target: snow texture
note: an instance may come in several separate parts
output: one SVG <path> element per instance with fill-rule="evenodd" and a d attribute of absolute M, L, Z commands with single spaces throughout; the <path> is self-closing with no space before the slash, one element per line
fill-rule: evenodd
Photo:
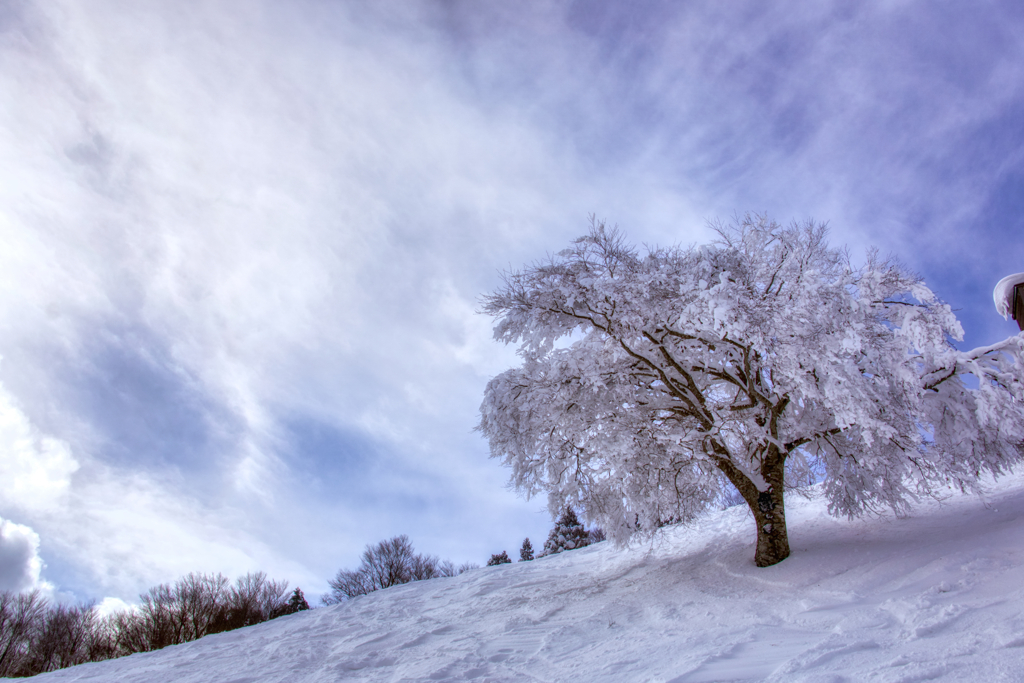
<path fill-rule="evenodd" d="M 993 292 L 993 298 L 997 312 L 1007 320 L 1012 311 L 1012 300 L 1014 287 L 1020 284 L 1024 284 L 1024 272 L 1007 276 L 998 282 Z"/>
<path fill-rule="evenodd" d="M 691 525 L 667 528 L 650 543 L 623 550 L 606 543 L 529 562 L 479 569 L 454 577 L 395 586 L 336 606 L 309 611 L 158 651 L 41 675 L 40 683 L 79 681 L 115 683 L 262 683 L 350 681 L 651 681 L 685 683 L 720 681 L 824 682 L 829 681 L 1020 681 L 1024 675 L 1024 476 L 1012 474 L 988 486 L 985 497 L 957 493 L 918 506 L 910 517 L 879 516 L 849 521 L 830 517 L 821 494 L 789 501 L 793 554 L 781 564 L 759 570 L 751 562 L 750 514 L 743 506 L 709 514 Z"/>

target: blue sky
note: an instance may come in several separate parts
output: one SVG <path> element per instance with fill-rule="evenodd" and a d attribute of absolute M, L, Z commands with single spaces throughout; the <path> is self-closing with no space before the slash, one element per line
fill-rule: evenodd
<path fill-rule="evenodd" d="M 688 243 L 708 240 L 706 221 L 754 210 L 781 220 L 827 220 L 834 245 L 848 245 L 856 260 L 871 245 L 902 258 L 959 312 L 969 346 L 989 343 L 1017 331 L 993 312 L 991 289 L 1003 275 L 1024 270 L 1024 11 L 1014 2 L 705 2 L 414 2 L 370 8 L 359 2 L 79 2 L 14 0 L 0 5 L 0 527 L 0 588 L 38 585 L 82 599 L 123 598 L 190 571 L 265 572 L 318 594 L 338 568 L 354 566 L 364 544 L 406 532 L 420 551 L 479 564 L 501 549 L 513 553 L 526 535 L 541 543 L 551 525 L 541 500 L 524 501 L 503 486 L 507 477 L 473 429 L 486 380 L 516 362 L 513 352 L 491 341 L 490 321 L 477 313 L 479 295 L 499 285 L 499 273 L 556 251 L 585 231 L 590 213 L 624 229 L 635 243 Z"/>

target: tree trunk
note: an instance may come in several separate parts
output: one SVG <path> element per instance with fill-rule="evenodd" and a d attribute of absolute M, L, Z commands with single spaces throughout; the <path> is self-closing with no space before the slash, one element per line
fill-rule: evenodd
<path fill-rule="evenodd" d="M 777 488 L 773 486 L 767 491 L 758 493 L 756 505 L 750 506 L 757 525 L 757 544 L 755 554 L 755 564 L 760 567 L 767 567 L 782 561 L 790 554 L 783 496 L 781 485 Z"/>
<path fill-rule="evenodd" d="M 776 564 L 787 558 L 790 554 L 783 496 L 784 486 L 784 468 L 782 459 L 777 460 L 774 467 L 765 467 L 768 471 L 764 477 L 768 485 L 768 491 L 759 491 L 746 475 L 727 460 L 723 459 L 716 463 L 720 469 L 739 491 L 753 514 L 757 527 L 757 542 L 754 561 L 757 566 L 764 567 Z"/>

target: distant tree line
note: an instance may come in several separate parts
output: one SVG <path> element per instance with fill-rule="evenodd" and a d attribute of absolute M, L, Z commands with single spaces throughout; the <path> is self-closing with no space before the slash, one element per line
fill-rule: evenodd
<path fill-rule="evenodd" d="M 325 605 L 337 604 L 379 590 L 415 581 L 455 576 L 478 566 L 469 562 L 458 566 L 448 560 L 442 560 L 435 556 L 416 553 L 408 536 L 400 535 L 365 547 L 360 564 L 356 569 L 341 569 L 329 583 L 331 591 L 320 598 Z M 567 507 L 561 514 L 550 534 L 540 557 L 580 548 L 606 539 L 600 528 L 587 531 L 571 507 Z M 493 566 L 512 562 L 505 550 L 491 556 L 486 565 Z M 520 561 L 534 560 L 534 552 L 528 537 L 520 550 Z"/>
<path fill-rule="evenodd" d="M 101 661 L 197 640 L 203 636 L 249 626 L 310 608 L 300 588 L 289 592 L 287 582 L 268 579 L 264 572 L 254 572 L 238 578 L 233 584 L 221 574 L 190 573 L 171 584 L 161 584 L 141 594 L 138 606 L 101 617 L 93 604 L 69 605 L 47 601 L 38 591 L 24 593 L 0 592 L 0 677 L 25 677 L 88 662 Z M 416 552 L 408 536 L 400 535 L 366 547 L 356 570 L 341 569 L 329 583 L 332 591 L 321 597 L 324 604 L 331 605 L 395 585 L 436 578 L 455 576 L 479 566 L 468 562 L 457 566 L 451 561 Z M 571 507 L 564 509 L 538 557 L 584 547 L 605 539 L 600 529 L 586 530 Z M 520 548 L 520 561 L 534 560 L 534 552 L 528 537 Z M 487 566 L 512 563 L 506 551 L 491 556 Z"/>
<path fill-rule="evenodd" d="M 37 591 L 18 594 L 8 591 L 0 591 L 0 677 L 25 677 L 87 662 L 100 661 L 195 640 L 209 634 L 232 630 L 310 608 L 298 587 L 289 594 L 287 582 L 269 580 L 264 572 L 248 573 L 231 584 L 223 575 L 191 573 L 172 584 L 162 584 L 141 595 L 138 607 L 100 617 L 94 605 L 69 605 L 49 602 Z"/>
<path fill-rule="evenodd" d="M 328 605 L 335 604 L 382 589 L 415 581 L 455 576 L 478 566 L 471 563 L 455 566 L 450 560 L 442 560 L 435 556 L 416 553 L 408 536 L 400 535 L 366 547 L 362 554 L 360 566 L 353 570 L 343 569 L 329 582 L 330 592 L 322 596 L 322 601 Z"/>

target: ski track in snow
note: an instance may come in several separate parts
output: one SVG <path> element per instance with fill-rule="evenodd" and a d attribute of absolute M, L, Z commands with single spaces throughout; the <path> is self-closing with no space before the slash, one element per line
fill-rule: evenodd
<path fill-rule="evenodd" d="M 793 497 L 787 502 L 793 556 L 775 567 L 760 569 L 753 565 L 753 522 L 743 508 L 721 511 L 688 526 L 668 529 L 654 542 L 624 550 L 607 543 L 531 562 L 478 569 L 456 577 L 397 586 L 334 607 L 318 609 L 155 652 L 39 675 L 38 681 L 224 683 L 371 681 L 640 681 L 684 683 L 727 681 L 792 681 L 808 683 L 950 681 L 1024 681 L 1024 476 L 1010 475 L 991 485 L 986 496 L 959 495 L 919 505 L 909 518 L 877 517 L 851 521 L 828 517 L 823 500 Z"/>

